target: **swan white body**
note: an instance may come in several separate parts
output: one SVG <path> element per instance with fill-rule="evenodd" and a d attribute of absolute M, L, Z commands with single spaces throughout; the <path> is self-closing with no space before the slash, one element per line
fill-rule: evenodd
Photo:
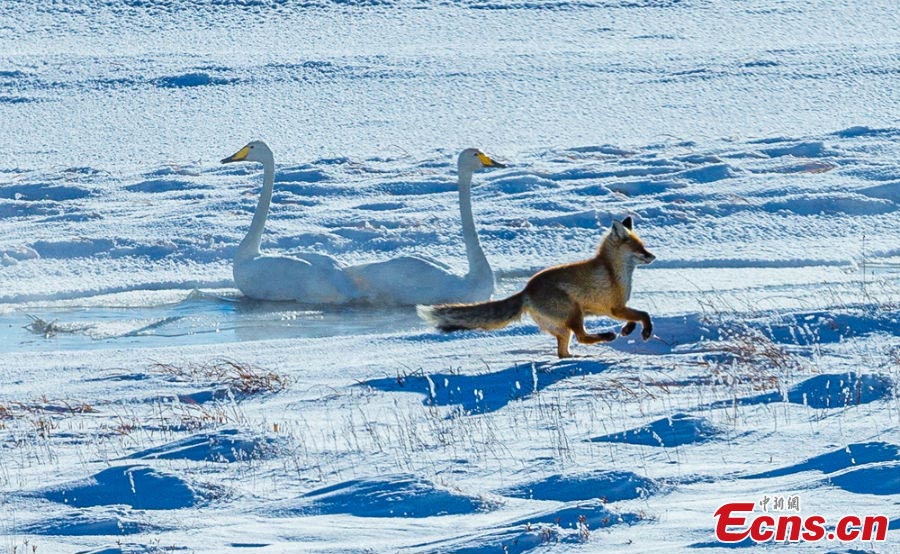
<path fill-rule="evenodd" d="M 409 256 L 395 258 L 390 260 L 347 267 L 345 272 L 354 282 L 360 294 L 369 302 L 379 304 L 394 304 L 405 305 L 474 302 L 489 299 L 494 289 L 494 276 L 477 236 L 471 204 L 471 189 L 473 172 L 484 167 L 504 167 L 476 149 L 466 149 L 460 155 L 458 161 L 458 180 L 460 211 L 462 228 L 469 268 L 465 275 L 456 274 L 445 264 L 428 258 Z"/>
<path fill-rule="evenodd" d="M 236 285 L 244 295 L 257 300 L 292 301 L 314 304 L 336 304 L 350 302 L 358 299 L 359 295 L 353 283 L 333 258 L 319 254 L 304 254 L 298 257 L 263 255 L 260 251 L 260 245 L 273 193 L 275 168 L 273 154 L 266 144 L 255 140 L 222 162 L 255 161 L 262 163 L 264 170 L 263 186 L 249 231 L 240 244 L 233 263 L 233 276 Z"/>

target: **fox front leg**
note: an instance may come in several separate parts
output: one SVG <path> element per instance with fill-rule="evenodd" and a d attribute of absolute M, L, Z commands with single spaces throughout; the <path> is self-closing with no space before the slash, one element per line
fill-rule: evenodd
<path fill-rule="evenodd" d="M 635 330 L 636 326 L 636 322 L 632 321 L 627 321 L 622 327 L 620 333 L 621 336 L 627 336 L 631 334 Z"/>
<path fill-rule="evenodd" d="M 648 313 L 625 306 L 620 308 L 616 308 L 612 310 L 613 317 L 628 321 L 622 329 L 622 334 L 626 335 L 634 330 L 636 321 L 641 322 L 642 327 L 642 331 L 641 335 L 644 341 L 648 340 L 652 336 L 653 328 L 651 319 Z M 625 332 L 627 329 L 628 333 Z"/>
<path fill-rule="evenodd" d="M 585 344 L 592 344 L 600 342 L 608 342 L 612 341 L 616 338 L 616 334 L 612 332 L 608 332 L 592 334 L 588 333 L 584 327 L 584 320 L 582 310 L 580 306 L 576 306 L 572 313 L 566 321 L 566 325 L 575 335 L 578 341 Z"/>

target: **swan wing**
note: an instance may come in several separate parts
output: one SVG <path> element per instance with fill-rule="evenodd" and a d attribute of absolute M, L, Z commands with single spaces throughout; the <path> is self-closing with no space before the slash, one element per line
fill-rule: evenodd
<path fill-rule="evenodd" d="M 347 267 L 344 271 L 352 280 L 363 297 L 370 302 L 380 304 L 395 304 L 406 305 L 439 303 L 465 289 L 465 281 L 462 276 L 452 273 L 447 265 L 436 263 L 432 260 L 413 256 L 404 256 L 385 261 L 370 263 Z"/>
<path fill-rule="evenodd" d="M 295 258 L 305 261 L 314 266 L 335 270 L 335 269 L 339 270 L 341 267 L 340 263 L 334 258 L 327 255 L 309 252 L 297 252 L 284 257 Z"/>
<path fill-rule="evenodd" d="M 236 260 L 234 266 L 234 276 L 237 286 L 246 296 L 260 300 L 284 301 L 289 300 L 312 304 L 330 304 L 350 302 L 360 297 L 354 283 L 341 269 L 337 261 L 327 256 L 316 255 L 302 258 L 278 256 L 260 256 L 247 260 Z"/>

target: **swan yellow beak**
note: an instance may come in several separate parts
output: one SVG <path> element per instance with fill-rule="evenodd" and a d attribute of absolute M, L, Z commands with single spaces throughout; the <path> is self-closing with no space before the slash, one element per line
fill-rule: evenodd
<path fill-rule="evenodd" d="M 221 161 L 222 164 L 234 162 L 242 161 L 246 158 L 250 151 L 250 145 L 244 147 L 240 150 L 231 156 L 223 159 Z"/>
<path fill-rule="evenodd" d="M 507 167 L 506 165 L 501 163 L 497 162 L 485 154 L 480 152 L 477 154 L 482 164 L 486 167 L 496 167 L 503 168 Z"/>

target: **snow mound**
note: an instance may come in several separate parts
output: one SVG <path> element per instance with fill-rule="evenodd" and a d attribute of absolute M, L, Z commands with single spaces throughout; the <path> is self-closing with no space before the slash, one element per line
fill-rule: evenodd
<path fill-rule="evenodd" d="M 10 246 L 0 248 L 0 265 L 6 266 L 15 264 L 22 261 L 31 260 L 40 258 L 39 253 L 32 248 L 24 246 Z"/>
<path fill-rule="evenodd" d="M 125 186 L 124 188 L 131 192 L 156 193 L 162 193 L 175 191 L 206 189 L 210 189 L 210 186 L 193 183 L 188 181 L 172 179 L 153 179 Z"/>
<path fill-rule="evenodd" d="M 811 458 L 803 462 L 782 468 L 747 476 L 746 478 L 767 478 L 783 476 L 806 471 L 820 471 L 824 473 L 831 473 L 857 466 L 879 462 L 900 461 L 900 446 L 883 442 L 872 442 L 851 444 L 846 447 Z"/>
<path fill-rule="evenodd" d="M 867 126 L 854 126 L 832 133 L 832 135 L 844 138 L 870 137 L 877 136 L 894 136 L 900 133 L 900 129 L 888 128 L 874 128 Z"/>
<path fill-rule="evenodd" d="M 237 430 L 227 429 L 211 433 L 202 433 L 132 454 L 128 458 L 135 459 L 176 459 L 230 463 L 243 460 L 268 458 L 271 454 L 275 441 L 268 438 L 250 436 L 242 434 Z"/>
<path fill-rule="evenodd" d="M 116 542 L 116 545 L 106 545 L 95 549 L 78 551 L 76 554 L 154 554 L 159 552 L 157 545 L 153 544 L 149 545 L 145 544 L 129 543 L 125 543 L 120 540 Z M 178 547 L 169 547 L 174 551 Z"/>
<path fill-rule="evenodd" d="M 684 188 L 685 185 L 674 181 L 666 180 L 660 180 L 656 181 L 650 180 L 640 180 L 636 181 L 629 181 L 606 185 L 608 190 L 629 196 L 653 195 L 662 193 L 673 189 Z"/>
<path fill-rule="evenodd" d="M 822 156 L 826 153 L 826 149 L 824 143 L 820 141 L 811 141 L 795 144 L 782 146 L 763 149 L 761 152 L 770 157 L 782 157 L 786 156 L 801 157 L 818 157 Z"/>
<path fill-rule="evenodd" d="M 698 168 L 686 170 L 673 175 L 674 178 L 678 178 L 700 184 L 707 184 L 730 178 L 735 177 L 737 173 L 733 167 L 727 164 L 713 164 Z"/>
<path fill-rule="evenodd" d="M 401 209 L 405 207 L 405 204 L 396 202 L 375 202 L 371 203 L 368 203 L 357 205 L 355 209 L 371 211 L 388 211 Z"/>
<path fill-rule="evenodd" d="M 46 489 L 40 495 L 49 500 L 81 508 L 85 507 L 111 505 L 127 505 L 137 509 L 160 510 L 169 510 L 196 506 L 203 499 L 186 481 L 174 475 L 161 472 L 146 466 L 130 465 L 109 468 L 94 475 L 86 480 L 68 483 Z"/>
<path fill-rule="evenodd" d="M 536 175 L 524 173 L 510 174 L 498 179 L 493 179 L 488 187 L 504 194 L 519 194 L 534 191 L 538 191 L 549 188 L 557 188 L 560 186 L 556 182 Z"/>
<path fill-rule="evenodd" d="M 669 418 L 664 418 L 653 422 L 645 426 L 629 430 L 619 433 L 606 435 L 589 439 L 593 442 L 612 442 L 638 445 L 671 447 L 692 444 L 701 444 L 713 439 L 720 434 L 720 431 L 704 418 L 678 413 Z"/>
<path fill-rule="evenodd" d="M 818 375 L 796 384 L 787 391 L 786 400 L 791 403 L 807 406 L 816 409 L 833 409 L 866 404 L 887 398 L 892 395 L 893 385 L 891 379 L 882 375 L 850 373 Z M 738 403 L 744 405 L 765 404 L 783 401 L 785 397 L 780 393 L 775 392 L 744 399 L 739 399 Z"/>
<path fill-rule="evenodd" d="M 812 195 L 790 195 L 782 199 L 764 203 L 760 208 L 768 212 L 787 212 L 807 216 L 837 214 L 860 215 L 878 215 L 892 212 L 897 210 L 898 206 L 893 202 L 879 198 L 872 198 L 861 195 L 810 194 Z"/>
<path fill-rule="evenodd" d="M 15 200 L 36 201 L 42 200 L 63 201 L 82 199 L 92 195 L 93 190 L 75 185 L 64 185 L 41 183 L 26 184 L 4 185 L 0 186 L 0 198 Z"/>
<path fill-rule="evenodd" d="M 611 217 L 607 214 L 602 214 L 595 210 L 587 210 L 578 212 L 568 213 L 556 216 L 534 218 L 529 220 L 532 225 L 544 227 L 551 226 L 555 226 L 573 229 L 598 229 L 603 227 L 602 221 L 608 221 Z"/>
<path fill-rule="evenodd" d="M 891 495 L 900 494 L 900 464 L 895 463 L 857 469 L 838 475 L 828 477 L 825 481 L 849 492 L 858 494 Z"/>
<path fill-rule="evenodd" d="M 24 529 L 26 533 L 40 535 L 79 536 L 108 535 L 128 535 L 153 532 L 158 532 L 162 529 L 130 517 L 116 514 L 111 515 L 84 513 L 73 513 L 41 521 L 31 524 Z"/>
<path fill-rule="evenodd" d="M 397 182 L 389 182 L 379 185 L 379 189 L 390 195 L 402 196 L 445 193 L 457 190 L 457 183 L 453 181 L 401 181 Z"/>
<path fill-rule="evenodd" d="M 35 252 L 37 252 L 41 258 L 58 259 L 95 256 L 102 253 L 106 253 L 115 249 L 117 245 L 112 239 L 88 238 L 74 238 L 67 240 L 45 240 L 35 241 L 31 246 Z"/>
<path fill-rule="evenodd" d="M 504 496 L 537 500 L 551 500 L 567 502 L 599 499 L 606 503 L 645 497 L 658 491 L 659 487 L 654 481 L 626 471 L 596 471 L 591 473 L 576 475 L 554 475 L 544 479 L 501 491 Z"/>
<path fill-rule="evenodd" d="M 607 370 L 611 364 L 597 361 L 569 361 L 552 364 L 518 364 L 500 371 L 485 374 L 471 375 L 450 374 L 412 375 L 395 378 L 385 378 L 368 380 L 362 384 L 384 392 L 415 392 L 426 396 L 423 404 L 433 406 L 457 406 L 464 414 L 493 412 L 502 408 L 511 402 L 525 398 L 558 382 L 571 377 L 600 373 Z"/>
<path fill-rule="evenodd" d="M 759 549 L 759 544 L 748 537 L 748 538 L 736 543 L 724 543 L 717 541 L 696 542 L 690 545 L 691 548 L 711 548 L 722 549 L 724 548 L 733 549 L 752 548 Z"/>
<path fill-rule="evenodd" d="M 873 198 L 878 198 L 890 201 L 896 203 L 900 203 L 900 181 L 895 181 L 855 190 L 856 193 Z"/>
<path fill-rule="evenodd" d="M 306 515 L 347 514 L 359 517 L 421 518 L 445 515 L 470 514 L 484 510 L 488 507 L 483 501 L 449 490 L 437 487 L 430 482 L 412 475 L 400 474 L 364 479 L 352 480 L 312 491 L 303 496 L 304 505 L 296 508 L 276 511 L 280 515 Z"/>
<path fill-rule="evenodd" d="M 324 171 L 316 169 L 286 169 L 277 173 L 275 179 L 275 183 L 297 183 L 295 182 L 312 183 L 330 180 L 328 175 Z"/>
<path fill-rule="evenodd" d="M 434 552 L 450 554 L 487 554 L 499 552 L 506 554 L 519 554 L 544 548 L 549 544 L 557 543 L 566 544 L 579 544 L 585 541 L 586 533 L 619 524 L 633 524 L 642 520 L 641 516 L 631 513 L 618 514 L 607 509 L 599 502 L 570 505 L 560 509 L 536 513 L 527 518 L 498 529 L 474 540 L 451 546 L 430 550 Z"/>
<path fill-rule="evenodd" d="M 281 193 L 287 192 L 293 195 L 312 198 L 319 197 L 343 197 L 355 194 L 354 190 L 350 187 L 334 184 L 323 185 L 315 184 L 317 181 L 312 181 L 293 180 L 276 184 L 276 191 Z"/>

